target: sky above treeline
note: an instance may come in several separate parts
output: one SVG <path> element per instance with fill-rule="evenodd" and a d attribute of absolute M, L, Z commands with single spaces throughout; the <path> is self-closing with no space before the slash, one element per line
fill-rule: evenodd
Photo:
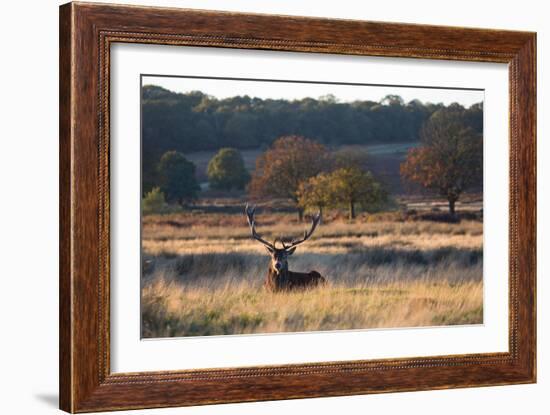
<path fill-rule="evenodd" d="M 316 99 L 330 95 L 334 96 L 338 102 L 369 101 L 380 102 L 386 95 L 399 95 L 406 103 L 415 99 L 425 103 L 443 104 L 448 105 L 455 102 L 467 107 L 484 100 L 484 91 L 480 90 L 448 89 L 428 87 L 391 86 L 379 85 L 356 85 L 275 81 L 257 80 L 236 80 L 178 77 L 142 76 L 142 85 L 156 85 L 177 93 L 187 93 L 193 91 L 198 91 L 222 99 L 237 96 L 247 95 L 251 98 L 297 100 L 308 97 Z"/>

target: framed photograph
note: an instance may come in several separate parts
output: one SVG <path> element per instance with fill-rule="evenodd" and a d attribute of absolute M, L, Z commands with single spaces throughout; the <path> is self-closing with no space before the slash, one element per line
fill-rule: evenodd
<path fill-rule="evenodd" d="M 528 383 L 536 382 L 536 162 L 536 34 L 524 32 L 81 3 L 70 3 L 60 7 L 60 407 L 68 413 Z"/>

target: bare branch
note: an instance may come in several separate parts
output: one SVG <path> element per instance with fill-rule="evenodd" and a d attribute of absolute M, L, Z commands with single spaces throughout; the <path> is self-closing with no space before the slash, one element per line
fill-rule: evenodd
<path fill-rule="evenodd" d="M 321 213 L 319 211 L 317 214 L 313 215 L 312 220 L 311 228 L 310 231 L 306 230 L 302 239 L 298 240 L 292 240 L 289 246 L 287 248 L 285 245 L 285 249 L 289 249 L 294 247 L 304 242 L 310 238 L 315 230 L 320 221 L 321 217 Z"/>
<path fill-rule="evenodd" d="M 249 225 L 251 229 L 252 235 L 253 238 L 269 248 L 275 250 L 275 246 L 265 240 L 256 232 L 254 214 L 255 214 L 256 206 L 250 206 L 249 207 L 248 202 L 245 207 L 245 211 Z"/>

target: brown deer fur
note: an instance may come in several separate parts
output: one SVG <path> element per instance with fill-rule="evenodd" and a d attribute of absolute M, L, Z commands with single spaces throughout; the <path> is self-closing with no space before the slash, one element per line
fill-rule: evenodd
<path fill-rule="evenodd" d="M 293 272 L 288 270 L 288 268 L 278 273 L 270 267 L 264 283 L 264 286 L 267 291 L 275 292 L 284 291 L 290 291 L 311 288 L 319 286 L 324 286 L 327 280 L 316 271 L 310 271 L 309 273 Z"/>

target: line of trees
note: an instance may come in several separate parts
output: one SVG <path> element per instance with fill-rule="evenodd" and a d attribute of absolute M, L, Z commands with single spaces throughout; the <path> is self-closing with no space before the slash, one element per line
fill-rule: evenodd
<path fill-rule="evenodd" d="M 255 170 L 250 174 L 246 169 L 240 152 L 235 148 L 221 148 L 209 162 L 207 171 L 210 188 L 222 190 L 247 190 L 251 198 L 273 199 L 284 198 L 294 202 L 301 220 L 306 209 L 346 208 L 350 219 L 355 218 L 357 207 L 369 212 L 381 209 L 388 201 L 388 192 L 369 170 L 366 155 L 358 150 L 333 151 L 320 140 L 314 140 L 298 134 L 288 134 L 278 138 L 257 158 Z M 483 104 L 477 104 L 467 109 L 457 104 L 453 104 L 447 107 L 441 106 L 429 116 L 419 129 L 420 145 L 410 150 L 400 168 L 400 174 L 404 180 L 446 197 L 449 203 L 449 213 L 455 216 L 455 204 L 465 190 L 482 187 L 483 163 Z M 170 149 L 162 154 L 157 162 L 152 164 L 148 173 L 144 163 L 143 180 L 145 197 L 144 210 L 153 210 L 164 202 L 183 205 L 196 198 L 200 189 L 195 176 L 195 165 L 186 159 L 181 151 Z M 194 94 L 174 94 L 156 87 L 144 88 L 152 95 L 148 98 L 156 100 L 155 92 L 166 99 L 166 93 L 187 97 Z M 403 102 L 391 95 L 383 105 L 401 107 Z M 150 126 L 144 122 L 144 133 Z M 240 96 L 228 100 L 234 102 Z M 212 99 L 201 94 L 203 99 Z M 144 149 L 144 159 L 147 153 Z"/>
<path fill-rule="evenodd" d="M 208 167 L 209 184 L 211 188 L 226 191 L 247 189 L 250 198 L 271 199 L 281 198 L 291 200 L 296 206 L 300 221 L 306 209 L 320 209 L 342 207 L 348 209 L 349 219 L 355 219 L 357 206 L 368 212 L 380 209 L 389 197 L 381 184 L 365 167 L 366 156 L 360 154 L 347 152 L 331 152 L 323 145 L 313 140 L 300 136 L 284 136 L 275 141 L 272 146 L 257 159 L 256 168 L 251 177 L 246 170 L 239 150 L 228 148 L 221 149 L 210 161 Z M 185 205 L 196 198 L 200 189 L 195 177 L 195 166 L 180 153 L 175 151 L 169 151 L 162 156 L 158 166 L 160 183 L 145 195 L 143 209 L 145 213 L 160 212 L 166 203 Z"/>
<path fill-rule="evenodd" d="M 156 172 L 155 167 L 163 153 L 173 150 L 183 153 L 219 149 L 225 147 L 240 149 L 269 148 L 278 137 L 296 135 L 314 138 L 318 142 L 330 147 L 336 147 L 341 145 L 410 142 L 418 142 L 420 128 L 436 110 L 443 108 L 442 104 L 424 104 L 417 100 L 406 103 L 398 95 L 389 95 L 379 102 L 366 100 L 347 103 L 339 102 L 331 95 L 316 99 L 307 97 L 299 100 L 264 99 L 239 96 L 223 99 L 217 99 L 198 91 L 186 93 L 175 93 L 157 86 L 148 85 L 142 88 L 142 135 L 143 155 L 142 164 L 144 188 L 148 191 L 154 186 Z M 482 115 L 473 111 L 472 115 L 479 119 L 475 122 L 482 123 Z"/>
<path fill-rule="evenodd" d="M 313 137 L 324 145 L 364 144 L 417 141 L 420 127 L 442 104 L 424 104 L 416 99 L 406 104 L 399 95 L 389 95 L 379 102 L 373 101 L 340 102 L 333 96 L 329 95 L 316 99 L 308 97 L 298 100 L 252 98 L 248 96 L 238 96 L 222 99 L 218 99 L 198 91 L 186 93 L 175 93 L 157 86 L 147 85 L 142 88 L 142 102 L 145 142 L 154 141 L 154 145 L 183 152 L 211 150 L 227 147 L 242 149 L 249 148 L 268 147 L 276 138 L 291 134 Z"/>
<path fill-rule="evenodd" d="M 172 150 L 163 154 L 155 170 L 157 181 L 151 189 L 144 192 L 144 196 L 142 208 L 145 213 L 162 212 L 166 203 L 177 204 L 183 206 L 195 200 L 201 189 L 196 177 L 196 165 L 185 158 L 182 153 Z M 224 191 L 243 190 L 250 179 L 250 175 L 246 169 L 242 156 L 238 150 L 231 148 L 221 148 L 208 164 L 208 176 L 210 188 Z"/>

